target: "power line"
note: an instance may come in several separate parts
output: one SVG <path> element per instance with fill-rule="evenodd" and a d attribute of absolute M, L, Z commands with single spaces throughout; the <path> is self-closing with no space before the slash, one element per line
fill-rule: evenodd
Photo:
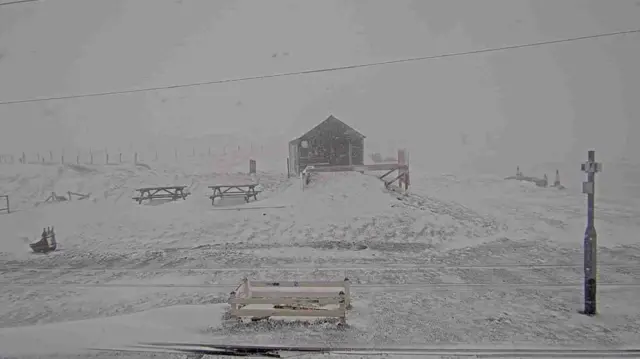
<path fill-rule="evenodd" d="M 623 35 L 640 33 L 640 29 L 614 32 L 553 40 L 522 44 L 499 47 L 481 49 L 462 52 L 457 52 L 435 55 L 400 59 L 384 61 L 315 69 L 291 72 L 278 73 L 267 75 L 261 75 L 190 83 L 127 90 L 98 92 L 63 96 L 34 98 L 19 100 L 9 100 L 0 102 L 0 105 L 4 105 L 37 102 L 108 96 L 182 88 L 195 87 L 236 82 L 259 80 L 281 77 L 288 77 L 306 75 L 319 73 L 341 71 L 403 63 L 433 60 L 442 58 L 457 57 L 503 51 L 578 41 Z"/>
<path fill-rule="evenodd" d="M 13 1 L 0 3 L 0 6 L 12 5 L 21 3 L 36 2 L 41 1 L 39 0 L 15 0 L 17 1 Z"/>

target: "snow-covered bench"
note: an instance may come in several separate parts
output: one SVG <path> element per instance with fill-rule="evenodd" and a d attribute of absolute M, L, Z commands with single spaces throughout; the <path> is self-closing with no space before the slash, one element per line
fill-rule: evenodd
<path fill-rule="evenodd" d="M 305 317 L 328 318 L 339 318 L 341 324 L 346 324 L 346 311 L 351 307 L 350 288 L 350 283 L 348 279 L 337 281 L 280 281 L 276 282 L 258 281 L 251 281 L 245 278 L 242 282 L 231 294 L 229 300 L 231 307 L 230 315 L 235 318 L 248 317 L 254 319 L 265 319 L 271 317 Z"/>

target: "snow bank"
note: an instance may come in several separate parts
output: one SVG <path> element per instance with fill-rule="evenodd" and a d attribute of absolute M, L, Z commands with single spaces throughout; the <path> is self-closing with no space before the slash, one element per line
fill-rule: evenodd
<path fill-rule="evenodd" d="M 94 319 L 15 328 L 6 328 L 0 329 L 0 346 L 3 356 L 62 354 L 76 354 L 90 348 L 101 348 L 106 349 L 138 344 L 147 341 L 206 341 L 207 337 L 203 333 L 207 330 L 221 326 L 221 320 L 227 305 L 220 304 L 210 305 L 176 306 L 167 308 L 154 309 L 134 314 L 98 319 Z"/>

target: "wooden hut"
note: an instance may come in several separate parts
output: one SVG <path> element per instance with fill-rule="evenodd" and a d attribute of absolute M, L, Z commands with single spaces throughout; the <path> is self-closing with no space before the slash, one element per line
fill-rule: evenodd
<path fill-rule="evenodd" d="M 357 165 L 363 165 L 364 157 L 364 142 L 365 136 L 332 115 L 325 120 L 301 136 L 289 142 L 289 170 L 291 174 L 297 175 L 303 171 L 308 165 L 316 166 Z"/>

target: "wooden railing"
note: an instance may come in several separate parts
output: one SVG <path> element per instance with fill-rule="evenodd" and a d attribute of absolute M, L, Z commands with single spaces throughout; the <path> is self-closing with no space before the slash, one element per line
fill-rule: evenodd
<path fill-rule="evenodd" d="M 328 317 L 339 318 L 341 324 L 346 324 L 346 311 L 351 307 L 350 284 L 348 278 L 341 281 L 280 281 L 276 282 L 256 281 L 250 281 L 245 278 L 242 282 L 231 294 L 229 301 L 231 308 L 231 316 L 236 318 L 247 317 L 255 318 L 282 317 L 315 317 L 324 318 Z"/>

